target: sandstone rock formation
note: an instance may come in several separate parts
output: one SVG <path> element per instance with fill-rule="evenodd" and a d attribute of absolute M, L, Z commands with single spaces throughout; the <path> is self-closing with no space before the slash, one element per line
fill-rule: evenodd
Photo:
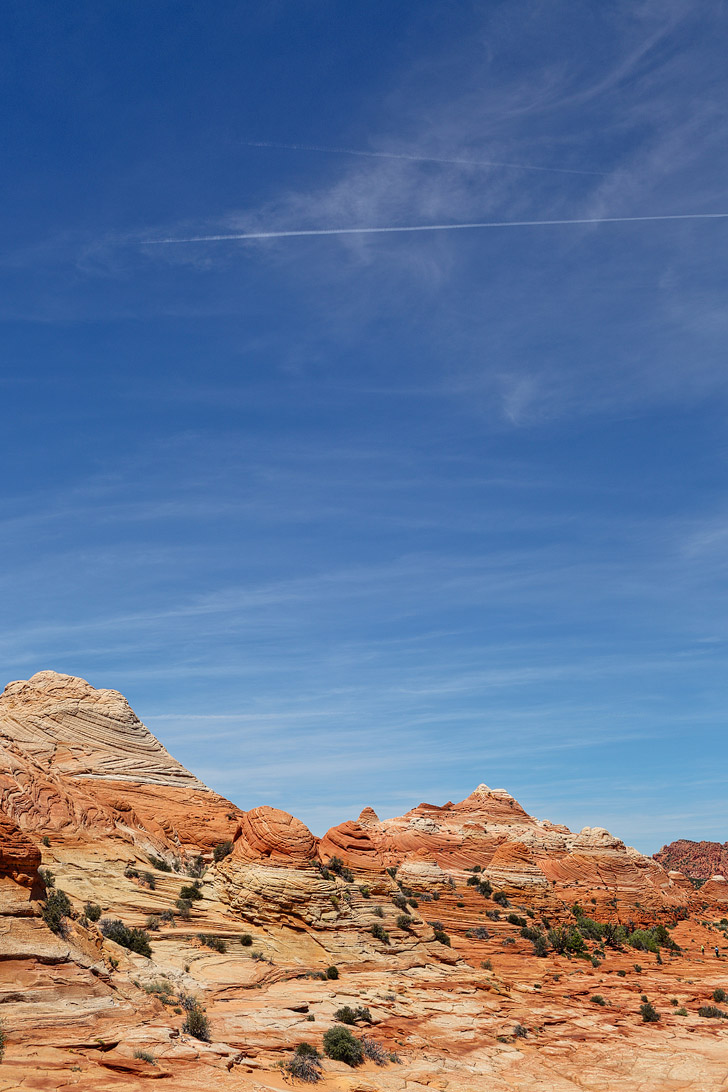
<path fill-rule="evenodd" d="M 455 1092 L 576 1092 L 586 1087 L 652 1092 L 720 1089 L 725 1080 L 725 1022 L 701 1018 L 698 1011 L 721 985 L 728 948 L 726 881 L 716 874 L 698 891 L 684 875 L 636 852 L 599 827 L 576 832 L 532 817 L 506 792 L 481 785 L 462 803 L 422 804 L 401 817 L 382 820 L 369 808 L 317 838 L 295 817 L 269 806 L 243 811 L 206 787 L 171 757 L 115 691 L 95 690 L 84 680 L 43 672 L 6 688 L 0 699 L 0 1012 L 8 1045 L 0 1067 L 0 1089 L 141 1092 L 152 1078 L 167 1078 L 176 1092 L 268 1092 L 291 1087 L 284 1066 L 302 1041 L 318 1046 L 342 1005 L 366 1012 L 352 1030 L 397 1055 L 399 1063 L 356 1067 L 325 1059 L 321 1087 L 338 1092 Z M 107 917 L 147 931 L 151 958 L 104 934 Z M 659 947 L 634 949 L 617 925 L 670 926 Z M 191 997 L 208 1011 L 210 1042 L 184 1029 Z M 66 892 L 71 906 L 58 923 L 47 913 L 55 892 Z M 661 1019 L 645 1025 L 638 1012 L 642 993 L 654 1001 Z"/>
<path fill-rule="evenodd" d="M 706 880 L 715 874 L 728 875 L 728 843 L 680 839 L 664 846 L 653 856 L 665 869 L 677 869 L 689 878 Z"/>

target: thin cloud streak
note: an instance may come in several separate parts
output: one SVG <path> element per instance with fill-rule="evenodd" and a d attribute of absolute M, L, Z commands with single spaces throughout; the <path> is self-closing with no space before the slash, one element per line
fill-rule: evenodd
<path fill-rule="evenodd" d="M 541 172 L 595 176 L 604 175 L 608 172 L 582 169 L 535 165 L 529 164 L 487 160 L 474 160 L 462 157 L 441 157 L 413 154 L 355 149 L 316 145 L 262 141 L 245 141 L 244 146 L 249 147 L 299 151 L 309 151 L 371 158 L 401 160 L 422 163 L 434 163 L 446 165 L 458 165 L 470 167 L 501 168 Z"/>
<path fill-rule="evenodd" d="M 142 245 L 153 245 L 231 241 L 300 237 L 423 232 L 432 231 L 477 230 L 493 228 L 587 225 L 614 223 L 630 223 L 668 221 L 696 221 L 728 219 L 728 212 L 710 213 L 656 214 L 651 215 L 503 221 L 371 227 L 336 228 L 269 231 L 211 235 L 180 238 L 171 237 L 155 240 L 142 240 Z"/>

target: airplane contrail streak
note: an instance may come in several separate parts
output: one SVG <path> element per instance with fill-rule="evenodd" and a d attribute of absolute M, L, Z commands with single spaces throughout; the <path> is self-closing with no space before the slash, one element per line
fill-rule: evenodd
<path fill-rule="evenodd" d="M 493 229 L 505 228 L 654 222 L 663 221 L 703 221 L 728 219 L 728 212 L 711 213 L 659 214 L 652 215 L 506 221 L 498 221 L 440 224 L 427 224 L 396 226 L 339 228 L 264 231 L 196 236 L 181 238 L 144 239 L 141 245 L 186 244 L 211 242 L 256 240 L 302 237 L 424 232 Z"/>
<path fill-rule="evenodd" d="M 458 157 L 443 157 L 354 149 L 303 144 L 295 144 L 261 141 L 246 141 L 243 146 L 262 148 L 330 153 L 369 158 L 403 160 L 415 162 L 459 165 L 473 167 L 497 167 L 531 171 L 596 176 L 603 176 L 606 172 L 581 169 L 544 166 L 510 162 L 483 160 L 474 160 Z"/>

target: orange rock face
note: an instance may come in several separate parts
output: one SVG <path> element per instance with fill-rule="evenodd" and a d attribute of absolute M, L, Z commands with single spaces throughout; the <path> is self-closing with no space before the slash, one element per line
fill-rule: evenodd
<path fill-rule="evenodd" d="M 728 842 L 694 841 L 680 839 L 662 847 L 654 857 L 663 867 L 680 871 L 689 878 L 708 880 L 715 874 L 728 875 Z"/>
<path fill-rule="evenodd" d="M 142 1092 L 152 1078 L 166 1078 L 174 1092 L 281 1092 L 292 1085 L 285 1067 L 300 1042 L 320 1047 L 341 1006 L 365 1008 L 352 1033 L 380 1044 L 382 1056 L 355 1069 L 324 1058 L 320 1086 L 324 1092 L 453 1092 L 576 1092 L 586 1086 L 632 1092 L 705 1092 L 725 1084 L 725 1024 L 698 1015 L 726 979 L 728 932 L 719 920 L 728 908 L 726 880 L 715 874 L 698 891 L 679 870 L 667 870 L 598 827 L 575 832 L 530 816 L 507 792 L 480 786 L 461 803 L 421 804 L 403 816 L 382 821 L 370 808 L 317 839 L 301 821 L 266 805 L 245 812 L 213 792 L 171 757 L 115 691 L 95 690 L 84 680 L 44 672 L 8 686 L 0 699 L 0 1009 L 6 1041 L 0 1086 L 16 1089 Z M 597 923 L 669 924 L 672 941 L 658 953 L 597 932 L 572 950 L 559 951 L 560 925 L 572 936 L 581 914 L 578 902 Z M 129 929 L 147 929 L 151 958 L 104 936 L 105 918 L 120 919 Z M 191 996 L 207 1011 L 210 1041 L 194 1037 L 185 1024 Z M 71 903 L 59 924 L 48 912 L 43 874 Z M 643 993 L 656 1005 L 659 1021 L 645 1025 L 639 1009 Z M 230 841 L 230 852 L 214 863 L 212 848 Z"/>

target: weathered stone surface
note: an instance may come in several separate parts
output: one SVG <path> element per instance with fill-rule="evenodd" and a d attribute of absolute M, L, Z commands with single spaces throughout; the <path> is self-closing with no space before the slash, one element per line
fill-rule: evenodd
<path fill-rule="evenodd" d="M 715 874 L 728 875 L 728 842 L 724 843 L 708 841 L 693 841 L 685 839 L 679 839 L 665 846 L 653 856 L 667 870 L 678 870 L 691 879 L 708 879 Z"/>

